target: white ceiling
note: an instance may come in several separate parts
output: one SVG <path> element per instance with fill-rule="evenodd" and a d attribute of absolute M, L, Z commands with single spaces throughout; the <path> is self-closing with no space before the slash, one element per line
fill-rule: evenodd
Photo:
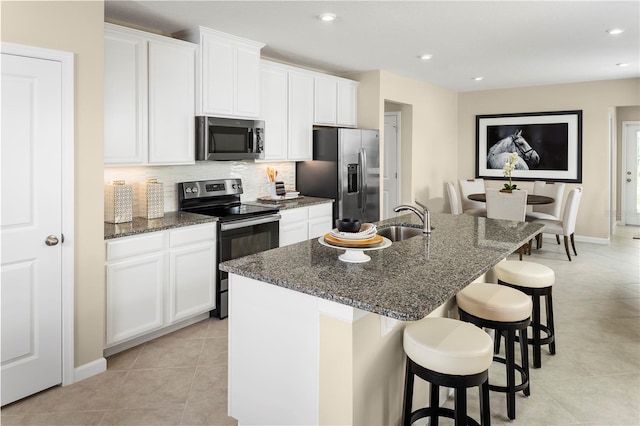
<path fill-rule="evenodd" d="M 167 34 L 197 26 L 203 26 L 265 43 L 262 56 L 339 75 L 381 69 L 457 91 L 467 91 L 550 84 L 640 77 L 640 1 L 273 1 L 190 1 L 106 0 L 105 5 L 105 21 L 125 23 Z M 323 12 L 336 13 L 337 19 L 330 24 L 316 19 Z M 605 30 L 615 27 L 624 28 L 624 32 L 616 36 L 608 35 Z M 420 61 L 417 56 L 424 53 L 433 54 L 431 61 Z M 475 76 L 484 76 L 484 81 L 472 81 Z M 628 67 L 617 67 L 617 63 L 629 63 Z"/>

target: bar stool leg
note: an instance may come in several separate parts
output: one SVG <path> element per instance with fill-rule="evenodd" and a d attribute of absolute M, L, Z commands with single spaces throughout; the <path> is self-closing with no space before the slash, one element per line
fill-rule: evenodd
<path fill-rule="evenodd" d="M 534 368 L 541 368 L 541 331 L 540 324 L 541 326 L 540 309 L 540 294 L 534 294 L 532 299 L 533 303 L 532 321 L 533 339 L 533 362 Z"/>
<path fill-rule="evenodd" d="M 466 392 L 466 388 L 458 389 L 460 388 L 455 388 L 454 392 L 455 402 L 455 417 L 454 421 L 456 426 L 462 426 L 467 425 L 467 411 Z M 435 425 L 437 426 L 437 422 Z"/>
<path fill-rule="evenodd" d="M 411 412 L 413 395 L 414 383 L 414 376 L 411 370 L 410 362 L 407 358 L 406 366 L 405 387 L 405 392 L 403 406 L 403 426 L 410 426 L 411 419 Z"/>
<path fill-rule="evenodd" d="M 554 325 L 553 306 L 552 295 L 550 291 L 545 298 L 545 303 L 547 315 L 547 327 L 550 332 L 550 334 L 554 336 L 553 341 L 549 345 L 549 350 L 552 355 L 555 355 L 556 351 L 555 342 L 555 330 Z"/>
<path fill-rule="evenodd" d="M 438 408 L 440 404 L 439 403 L 439 390 L 440 386 L 432 383 L 430 385 L 430 408 Z M 438 426 L 439 422 L 439 417 L 437 413 L 433 413 L 430 417 L 430 425 Z M 456 401 L 457 404 L 457 398 Z"/>
<path fill-rule="evenodd" d="M 530 396 L 530 391 L 529 368 L 528 343 L 528 336 L 527 327 L 521 330 L 519 341 L 520 345 L 522 367 L 526 375 L 527 385 L 523 391 L 526 396 Z"/>
<path fill-rule="evenodd" d="M 490 412 L 489 391 L 489 383 L 487 379 L 481 386 L 480 399 L 481 421 L 481 426 L 490 426 L 491 424 Z"/>
<path fill-rule="evenodd" d="M 506 358 L 506 367 L 507 389 L 507 410 L 508 418 L 511 420 L 515 419 L 515 355 L 514 351 L 515 343 L 515 330 L 507 330 L 506 333 L 505 352 Z"/>

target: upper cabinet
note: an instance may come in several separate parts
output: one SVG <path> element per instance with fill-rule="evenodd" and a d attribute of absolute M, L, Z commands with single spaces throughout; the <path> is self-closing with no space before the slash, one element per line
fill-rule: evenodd
<path fill-rule="evenodd" d="M 264 44 L 231 35 L 221 32 L 202 27 L 180 32 L 174 36 L 199 44 L 199 62 L 197 70 L 196 115 L 201 115 L 246 118 L 258 118 L 260 114 L 260 51 Z"/>
<path fill-rule="evenodd" d="M 263 60 L 261 72 L 261 118 L 265 123 L 265 161 L 303 161 L 312 159 L 313 99 L 313 75 L 301 69 L 273 62 Z"/>
<path fill-rule="evenodd" d="M 194 115 L 196 44 L 105 23 L 104 158 L 105 165 L 150 165 L 195 164 Z"/>
<path fill-rule="evenodd" d="M 357 92 L 358 82 L 342 78 L 319 74 L 315 74 L 314 81 L 314 124 L 328 126 L 353 127 L 357 127 Z"/>

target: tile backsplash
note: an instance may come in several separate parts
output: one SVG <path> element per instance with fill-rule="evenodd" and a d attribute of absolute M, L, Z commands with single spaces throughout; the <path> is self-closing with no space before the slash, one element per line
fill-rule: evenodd
<path fill-rule="evenodd" d="M 249 201 L 269 194 L 266 167 L 276 168 L 278 181 L 283 181 L 287 190 L 295 190 L 295 162 L 287 162 L 270 163 L 262 162 L 219 161 L 211 162 L 198 162 L 194 165 L 174 166 L 160 166 L 104 167 L 104 183 L 110 183 L 114 180 L 125 180 L 127 184 L 142 183 L 148 178 L 155 178 L 164 185 L 164 212 L 176 211 L 178 207 L 177 186 L 178 182 L 214 179 L 237 178 L 242 179 L 244 193 L 240 196 L 242 201 Z"/>

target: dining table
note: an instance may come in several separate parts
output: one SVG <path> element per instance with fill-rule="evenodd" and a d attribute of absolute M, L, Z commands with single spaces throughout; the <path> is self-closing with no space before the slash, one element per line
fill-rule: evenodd
<path fill-rule="evenodd" d="M 541 195 L 527 194 L 527 205 L 539 205 L 550 204 L 555 202 L 555 198 Z M 486 202 L 486 193 L 474 193 L 468 195 L 467 198 L 473 201 Z"/>

